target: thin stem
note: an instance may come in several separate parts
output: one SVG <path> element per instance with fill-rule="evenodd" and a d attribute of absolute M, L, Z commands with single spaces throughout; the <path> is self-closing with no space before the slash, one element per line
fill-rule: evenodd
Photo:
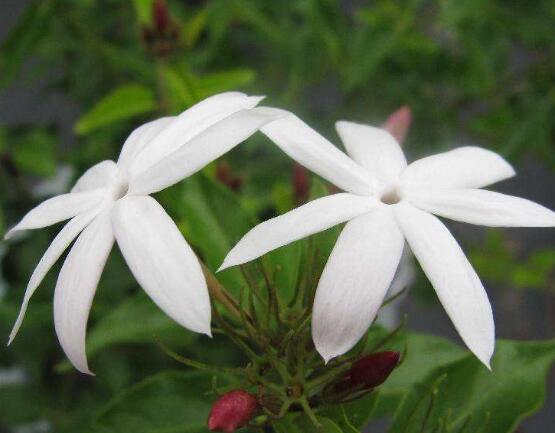
<path fill-rule="evenodd" d="M 165 353 L 176 361 L 196 369 L 204 370 L 219 374 L 223 372 L 232 374 L 236 374 L 240 372 L 240 369 L 235 369 L 217 366 L 214 366 L 190 359 L 178 354 L 170 349 L 158 338 L 155 338 L 156 342 Z"/>
<path fill-rule="evenodd" d="M 229 311 L 234 314 L 237 318 L 241 319 L 241 314 L 239 305 L 235 299 L 230 295 L 210 270 L 204 263 L 200 262 L 202 267 L 203 272 L 206 280 L 208 289 L 210 294 L 213 298 L 217 300 Z"/>
<path fill-rule="evenodd" d="M 404 328 L 406 324 L 407 320 L 407 316 L 405 315 L 402 320 L 400 324 L 391 332 L 385 337 L 376 344 L 370 351 L 370 352 L 374 352 L 382 347 L 386 344 Z"/>
<path fill-rule="evenodd" d="M 310 406 L 307 399 L 303 395 L 303 397 L 299 399 L 299 403 L 300 403 L 304 411 L 309 418 L 311 420 L 315 427 L 319 428 L 321 425 L 316 416 L 314 412 Z"/>

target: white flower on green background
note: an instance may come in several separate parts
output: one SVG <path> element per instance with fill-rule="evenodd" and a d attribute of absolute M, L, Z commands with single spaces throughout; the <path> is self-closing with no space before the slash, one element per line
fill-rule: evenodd
<path fill-rule="evenodd" d="M 345 191 L 315 200 L 255 227 L 242 238 L 226 257 L 221 269 L 247 262 L 279 247 L 347 221 L 334 247 L 319 282 L 314 303 L 312 323 L 313 340 L 318 351 L 326 361 L 346 352 L 362 337 L 375 318 L 398 267 L 406 240 L 437 293 L 438 297 L 464 342 L 487 367 L 494 350 L 494 324 L 490 302 L 479 278 L 451 233 L 435 215 L 474 224 L 502 227 L 526 226 L 533 227 L 555 226 L 555 213 L 531 201 L 486 190 L 480 188 L 513 176 L 514 169 L 498 154 L 478 147 L 463 147 L 421 159 L 408 165 L 399 144 L 389 133 L 379 128 L 343 121 L 335 125 L 350 158 L 295 116 L 290 115 L 264 126 L 261 130 L 289 156 Z"/>
<path fill-rule="evenodd" d="M 143 125 L 132 132 L 125 142 L 117 162 L 108 160 L 98 163 L 83 174 L 70 192 L 48 199 L 32 210 L 13 228 L 7 233 L 6 238 L 21 230 L 42 228 L 65 220 L 71 219 L 56 236 L 36 267 L 29 281 L 19 315 L 10 336 L 10 343 L 18 332 L 31 297 L 49 270 L 76 237 L 77 239 L 66 258 L 57 280 L 54 297 L 54 319 L 57 336 L 64 351 L 75 367 L 81 372 L 90 373 L 85 352 L 86 326 L 94 295 L 106 261 L 115 240 L 135 277 L 144 290 L 165 313 L 181 325 L 193 331 L 210 335 L 211 310 L 207 287 L 199 261 L 172 220 L 156 200 L 149 196 L 193 174 L 247 138 L 263 125 L 279 116 L 279 112 L 267 107 L 256 107 L 262 98 L 235 92 L 229 92 L 207 98 L 178 116 L 161 118 Z"/>

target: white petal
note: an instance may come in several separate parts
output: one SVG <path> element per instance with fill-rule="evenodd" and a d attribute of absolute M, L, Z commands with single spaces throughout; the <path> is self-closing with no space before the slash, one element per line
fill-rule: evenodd
<path fill-rule="evenodd" d="M 172 220 L 155 199 L 145 196 L 129 196 L 117 202 L 112 217 L 113 225 L 118 244 L 134 276 L 145 291 L 164 312 L 182 326 L 193 331 L 210 335 L 211 307 L 205 279 L 199 261 Z"/>
<path fill-rule="evenodd" d="M 397 183 L 400 173 L 408 166 L 406 160 L 400 146 L 394 137 L 390 133 L 383 129 L 351 122 L 343 121 L 336 122 L 336 129 L 347 150 L 347 153 L 358 163 L 370 171 L 376 178 L 385 183 Z"/>
<path fill-rule="evenodd" d="M 106 209 L 95 218 L 80 235 L 67 256 L 59 275 L 54 295 L 54 319 L 56 332 L 61 345 L 68 358 L 78 371 L 88 374 L 92 374 L 88 367 L 85 348 L 87 322 L 93 299 L 99 280 L 114 242 L 114 238 L 110 218 L 110 209 Z"/>
<path fill-rule="evenodd" d="M 314 303 L 312 323 L 312 335 L 317 350 L 326 362 L 350 350 L 364 334 L 374 319 L 394 276 L 400 260 L 404 245 L 404 238 L 389 208 L 385 206 L 380 206 L 368 214 L 361 216 L 347 223 L 338 240 L 330 256 L 319 282 Z"/>
<path fill-rule="evenodd" d="M 28 283 L 20 311 L 9 337 L 8 345 L 13 341 L 23 321 L 30 299 L 50 269 L 69 245 L 77 236 L 92 220 L 100 211 L 99 208 L 94 210 L 84 213 L 75 217 L 68 223 L 64 227 L 57 235 L 41 258 L 32 275 Z"/>
<path fill-rule="evenodd" d="M 412 250 L 419 262 L 423 270 L 431 282 L 443 306 L 463 340 L 472 352 L 489 368 L 490 359 L 493 353 L 495 340 L 494 324 L 490 301 L 478 276 L 465 256 L 462 250 L 447 228 L 434 216 L 404 202 L 394 207 L 396 218 Z"/>
<path fill-rule="evenodd" d="M 402 185 L 406 187 L 416 187 L 427 186 L 441 188 L 480 188 L 508 178 L 514 176 L 515 172 L 511 165 L 499 155 L 486 149 L 471 146 L 467 146 L 423 158 L 412 163 L 408 166 L 401 176 Z"/>
<path fill-rule="evenodd" d="M 75 193 L 88 191 L 105 188 L 112 183 L 117 176 L 118 172 L 116 164 L 110 160 L 105 160 L 89 168 L 77 181 L 71 190 L 71 193 Z"/>
<path fill-rule="evenodd" d="M 98 205 L 102 202 L 105 193 L 104 190 L 93 190 L 93 191 L 63 194 L 44 201 L 25 215 L 23 219 L 5 235 L 5 239 L 12 237 L 15 232 L 23 230 L 41 228 L 69 219 Z"/>
<path fill-rule="evenodd" d="M 226 92 L 205 99 L 174 118 L 170 125 L 166 126 L 137 157 L 132 165 L 132 173 L 138 175 L 178 149 L 207 128 L 221 121 L 227 117 L 241 110 L 252 109 L 264 98 L 257 96 L 251 97 L 239 92 Z"/>
<path fill-rule="evenodd" d="M 339 193 L 314 200 L 287 213 L 261 223 L 248 232 L 227 255 L 219 271 L 229 267 L 248 262 L 259 257 L 268 252 L 292 242 L 322 231 L 341 223 L 368 212 L 377 206 L 377 201 L 371 197 L 358 196 L 347 193 Z"/>
<path fill-rule="evenodd" d="M 266 135 L 290 157 L 299 163 L 343 190 L 357 194 L 364 195 L 372 194 L 375 181 L 370 174 L 317 132 L 291 113 L 290 115 L 269 124 L 260 130 Z"/>
<path fill-rule="evenodd" d="M 252 109 L 239 111 L 214 124 L 200 133 L 179 149 L 131 180 L 130 191 L 135 194 L 148 194 L 159 191 L 178 182 L 184 178 L 196 172 L 234 147 L 249 137 L 263 125 L 283 115 L 283 111 L 265 107 L 258 107 Z"/>
<path fill-rule="evenodd" d="M 388 296 L 393 296 L 412 285 L 416 277 L 415 266 L 413 260 L 413 256 L 408 246 L 405 246 L 401 259 L 393 280 L 388 290 Z"/>
<path fill-rule="evenodd" d="M 532 201 L 521 198 L 490 191 L 477 189 L 460 189 L 436 190 L 432 189 L 423 191 L 411 191 L 406 195 L 409 201 L 419 208 L 438 215 L 455 220 L 480 225 L 495 227 L 550 227 L 555 226 L 555 212 Z"/>
<path fill-rule="evenodd" d="M 125 141 L 120 154 L 117 165 L 122 172 L 126 172 L 135 159 L 146 146 L 150 144 L 157 135 L 171 124 L 176 117 L 172 116 L 167 116 L 144 124 L 134 130 Z"/>

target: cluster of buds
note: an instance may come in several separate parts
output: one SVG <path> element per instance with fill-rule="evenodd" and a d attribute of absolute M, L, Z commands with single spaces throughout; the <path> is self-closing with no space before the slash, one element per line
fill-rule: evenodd
<path fill-rule="evenodd" d="M 142 32 L 142 37 L 148 52 L 152 54 L 156 57 L 163 58 L 168 57 L 174 50 L 178 44 L 179 40 L 179 28 L 170 15 L 168 7 L 165 0 L 154 0 L 152 8 L 152 23 L 143 27 Z"/>
<path fill-rule="evenodd" d="M 243 265 L 241 269 L 248 289 L 242 291 L 238 299 L 230 292 L 207 270 L 207 282 L 212 296 L 215 330 L 226 335 L 250 359 L 244 368 L 229 369 L 203 364 L 172 354 L 174 358 L 189 366 L 211 370 L 217 374 L 224 371 L 240 379 L 241 389 L 214 390 L 221 396 L 213 403 L 207 422 L 209 430 L 230 433 L 244 427 L 265 431 L 272 428 L 273 422 L 292 412 L 304 412 L 315 426 L 319 425 L 317 414 L 321 409 L 364 397 L 385 382 L 400 362 L 400 352 L 380 351 L 380 347 L 373 347 L 370 354 L 365 354 L 365 345 L 359 345 L 348 354 L 338 356 L 326 365 L 316 352 L 311 335 L 311 307 L 315 294 L 319 271 L 318 250 L 312 250 L 307 255 L 306 277 L 297 284 L 293 298 L 286 302 L 282 299 L 273 274 L 266 269 L 263 260 L 255 265 Z M 403 107 L 390 116 L 384 125 L 398 140 L 403 141 L 411 121 L 410 109 Z M 311 181 L 304 168 L 295 165 L 292 176 L 292 187 L 295 199 L 299 204 L 307 200 Z M 233 191 L 241 187 L 241 178 L 233 173 L 227 164 L 219 164 L 216 169 L 215 177 Z M 391 333 L 392 335 L 400 329 L 402 325 Z"/>
<path fill-rule="evenodd" d="M 399 363 L 400 353 L 392 351 L 383 351 L 364 356 L 356 361 L 346 373 L 334 382 L 330 382 L 332 399 L 325 399 L 331 402 L 351 400 L 367 394 L 380 385 L 384 383 Z M 232 433 L 239 429 L 248 425 L 260 412 L 263 406 L 256 396 L 242 389 L 237 389 L 225 393 L 214 402 L 208 418 L 208 427 L 210 431 Z M 317 405 L 313 401 L 313 406 Z"/>

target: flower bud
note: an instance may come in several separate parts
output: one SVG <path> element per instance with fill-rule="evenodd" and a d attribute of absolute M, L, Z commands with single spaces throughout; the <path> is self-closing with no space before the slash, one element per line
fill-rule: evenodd
<path fill-rule="evenodd" d="M 403 106 L 390 115 L 383 126 L 386 130 L 390 132 L 401 145 L 404 142 L 412 121 L 412 113 L 410 107 L 406 106 Z"/>
<path fill-rule="evenodd" d="M 307 169 L 301 165 L 296 162 L 293 167 L 292 181 L 295 199 L 297 205 L 303 204 L 308 200 L 310 192 L 310 178 Z"/>
<path fill-rule="evenodd" d="M 228 187 L 231 191 L 237 192 L 241 190 L 243 183 L 243 177 L 239 175 L 235 175 L 232 171 L 229 165 L 225 162 L 222 162 L 217 165 L 215 175 L 216 179 L 221 183 Z"/>
<path fill-rule="evenodd" d="M 389 376 L 398 364 L 400 357 L 400 353 L 392 351 L 385 351 L 383 352 L 377 352 L 366 356 L 356 361 L 350 371 L 350 382 L 352 386 L 358 386 L 363 385 L 364 388 L 373 388 L 382 384 Z"/>
<path fill-rule="evenodd" d="M 168 8 L 165 0 L 156 0 L 153 4 L 153 10 L 152 8 L 154 22 L 156 30 L 160 34 L 164 34 L 170 23 L 170 18 Z"/>
<path fill-rule="evenodd" d="M 211 431 L 219 431 L 227 433 L 232 433 L 246 425 L 256 414 L 259 408 L 259 404 L 255 396 L 243 390 L 233 390 L 221 396 L 213 405 L 208 418 L 208 429 Z"/>

